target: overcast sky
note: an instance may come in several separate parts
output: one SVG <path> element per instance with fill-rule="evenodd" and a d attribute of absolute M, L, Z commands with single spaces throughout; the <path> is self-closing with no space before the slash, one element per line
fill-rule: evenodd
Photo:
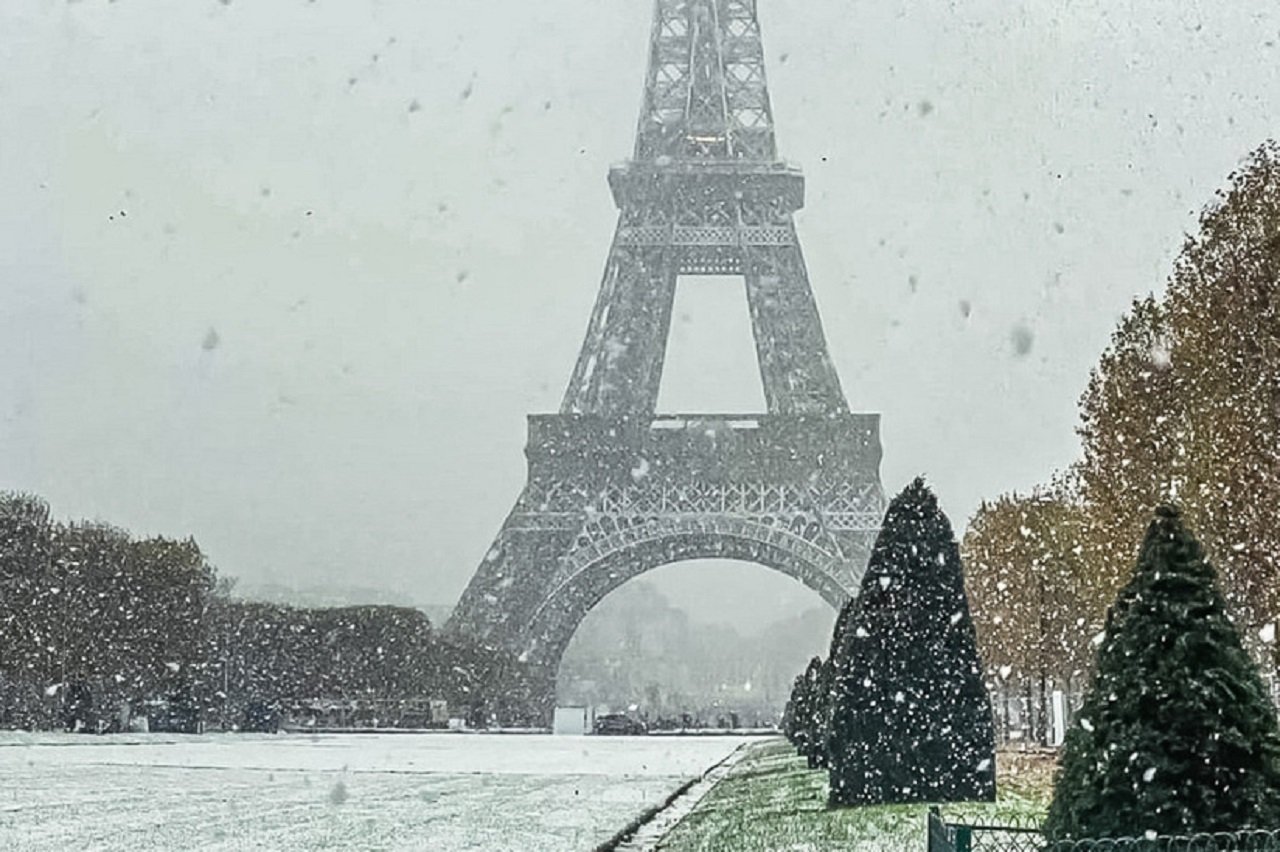
<path fill-rule="evenodd" d="M 60 517 L 102 518 L 137 532 L 196 537 L 221 571 L 254 582 L 355 584 L 397 590 L 420 602 L 454 602 L 523 485 L 525 414 L 556 410 L 583 336 L 616 217 L 604 175 L 631 152 L 653 8 L 649 0 L 496 0 L 484 4 L 415 0 L 2 0 L 0 25 L 0 488 L 40 492 Z M 1280 128 L 1280 7 L 1272 0 L 1205 2 L 759 0 L 780 150 L 808 175 L 807 207 L 796 218 L 828 339 L 852 408 L 882 413 L 883 479 L 889 493 L 925 472 L 959 530 L 980 499 L 1041 482 L 1076 455 L 1076 402 L 1117 318 L 1134 295 L 1160 289 L 1185 230 L 1242 156 Z M 759 407 L 742 287 L 696 279 L 680 291 L 663 406 L 684 411 Z M 662 569 L 662 587 L 700 618 L 772 619 L 818 598 L 791 581 L 750 566 L 730 599 L 715 590 L 727 571 Z"/>

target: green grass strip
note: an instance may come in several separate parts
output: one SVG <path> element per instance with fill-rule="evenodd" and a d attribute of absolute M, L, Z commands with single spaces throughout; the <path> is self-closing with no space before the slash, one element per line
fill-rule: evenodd
<path fill-rule="evenodd" d="M 751 745 L 748 753 L 656 847 L 665 852 L 815 852 L 859 850 L 882 852 L 919 852 L 923 847 L 926 805 L 919 804 L 827 809 L 827 772 L 811 771 L 785 740 L 775 739 Z M 1024 822 L 1041 816 L 1047 803 L 1047 789 L 1029 789 L 1024 785 L 1005 785 L 997 802 L 945 806 L 944 812 L 950 817 L 989 824 Z"/>

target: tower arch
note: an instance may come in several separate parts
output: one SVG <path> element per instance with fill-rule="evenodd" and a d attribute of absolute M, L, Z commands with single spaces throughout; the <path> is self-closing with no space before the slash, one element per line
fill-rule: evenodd
<path fill-rule="evenodd" d="M 520 654 L 525 661 L 553 672 L 558 671 L 564 650 L 589 611 L 615 589 L 660 567 L 704 559 L 726 559 L 763 566 L 801 582 L 837 610 L 855 593 L 862 574 L 856 563 L 831 550 L 775 525 L 725 515 L 702 518 L 664 518 L 639 526 L 630 535 L 619 536 L 604 545 L 603 552 L 576 561 L 532 612 Z"/>

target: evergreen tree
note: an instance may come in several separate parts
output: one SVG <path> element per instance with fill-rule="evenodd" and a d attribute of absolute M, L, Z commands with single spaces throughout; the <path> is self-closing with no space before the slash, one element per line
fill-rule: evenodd
<path fill-rule="evenodd" d="M 798 755 L 808 756 L 814 736 L 813 713 L 818 694 L 818 682 L 821 670 L 821 658 L 814 656 L 797 682 L 793 695 L 794 733 L 792 740 Z"/>
<path fill-rule="evenodd" d="M 844 603 L 834 625 L 827 658 L 822 663 L 817 675 L 817 696 L 812 708 L 812 733 L 805 751 L 810 769 L 826 769 L 830 767 L 829 750 L 834 703 L 833 699 L 837 673 L 845 663 L 848 651 L 848 644 L 845 638 L 851 629 L 852 618 L 856 608 L 856 598 Z"/>
<path fill-rule="evenodd" d="M 891 502 L 837 655 L 841 662 L 835 680 L 828 750 L 830 757 L 830 804 L 834 806 L 893 802 L 991 800 L 995 794 L 994 732 L 989 699 L 983 682 L 973 626 L 965 594 L 958 547 L 949 522 L 921 478 L 916 480 Z"/>
<path fill-rule="evenodd" d="M 804 683 L 804 673 L 797 675 L 793 683 L 793 687 L 785 706 L 781 721 L 781 729 L 784 736 L 793 746 L 797 745 L 797 733 L 798 729 L 796 708 Z"/>
<path fill-rule="evenodd" d="M 1110 837 L 1280 827 L 1280 743 L 1275 712 L 1255 666 L 1246 653 L 1217 588 L 1215 570 L 1205 561 L 1200 544 L 1185 528 L 1176 509 L 1162 506 L 1149 526 L 1135 572 L 1109 612 L 1092 686 L 1069 734 L 1045 830 L 1054 838 Z"/>
<path fill-rule="evenodd" d="M 827 741 L 830 725 L 834 675 L 831 658 L 820 662 L 813 685 L 809 715 L 809 733 L 806 743 L 805 754 L 809 769 L 825 769 L 829 767 Z"/>

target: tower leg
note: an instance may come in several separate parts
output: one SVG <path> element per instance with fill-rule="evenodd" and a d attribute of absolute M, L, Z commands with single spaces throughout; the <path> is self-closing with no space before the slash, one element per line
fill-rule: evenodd
<path fill-rule="evenodd" d="M 665 248 L 626 246 L 615 237 L 587 334 L 562 405 L 561 413 L 627 413 L 652 414 L 656 405 L 678 272 Z"/>
<path fill-rule="evenodd" d="M 847 408 L 837 374 L 831 361 L 800 248 L 794 244 L 753 248 L 747 250 L 745 275 L 756 346 L 767 404 L 770 411 L 787 414 L 826 414 L 844 412 Z"/>
<path fill-rule="evenodd" d="M 575 529 L 555 529 L 549 524 L 542 526 L 530 523 L 524 509 L 528 508 L 529 494 L 528 488 L 507 519 L 460 599 L 448 624 L 448 628 L 480 639 L 489 645 L 508 648 L 518 653 L 525 630 L 534 610 L 544 597 L 559 559 L 571 549 Z"/>

